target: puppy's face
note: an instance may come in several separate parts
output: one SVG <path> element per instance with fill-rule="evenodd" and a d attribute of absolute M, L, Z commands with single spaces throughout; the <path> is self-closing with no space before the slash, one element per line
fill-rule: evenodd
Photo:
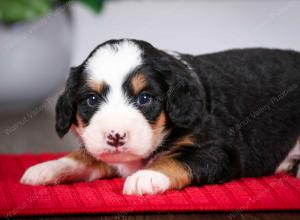
<path fill-rule="evenodd" d="M 122 163 L 147 158 L 157 147 L 161 145 L 170 128 L 168 124 L 169 114 L 171 109 L 166 107 L 166 99 L 168 91 L 170 91 L 170 83 L 171 71 L 166 68 L 167 64 L 163 68 L 157 64 L 162 61 L 161 52 L 146 44 L 144 47 L 136 42 L 128 40 L 122 40 L 118 41 L 110 41 L 103 44 L 94 50 L 82 65 L 72 70 L 68 80 L 65 92 L 60 98 L 57 105 L 57 130 L 60 135 L 64 135 L 73 123 L 76 132 L 82 140 L 87 150 L 97 159 L 110 163 Z"/>

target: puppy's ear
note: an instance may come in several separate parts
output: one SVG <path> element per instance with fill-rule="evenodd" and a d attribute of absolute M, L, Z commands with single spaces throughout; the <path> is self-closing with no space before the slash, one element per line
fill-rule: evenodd
<path fill-rule="evenodd" d="M 73 103 L 71 101 L 67 92 L 64 92 L 59 98 L 56 105 L 56 131 L 60 138 L 61 137 L 62 138 L 69 130 L 71 126 L 74 121 L 74 112 L 75 112 Z"/>
<path fill-rule="evenodd" d="M 201 119 L 205 108 L 205 97 L 204 90 L 201 83 L 196 80 L 187 76 L 188 72 L 178 72 L 173 75 L 173 79 L 169 85 L 169 89 L 167 93 L 166 108 L 169 117 L 173 124 L 178 127 L 190 129 L 193 129 L 194 125 L 201 123 Z"/>
<path fill-rule="evenodd" d="M 75 117 L 77 109 L 76 104 L 75 96 L 76 90 L 80 81 L 80 67 L 74 67 L 76 68 L 71 68 L 71 70 L 68 79 L 66 83 L 65 91 L 63 93 L 59 98 L 56 105 L 56 131 L 58 135 L 62 138 L 69 130 L 71 126 L 75 121 Z"/>

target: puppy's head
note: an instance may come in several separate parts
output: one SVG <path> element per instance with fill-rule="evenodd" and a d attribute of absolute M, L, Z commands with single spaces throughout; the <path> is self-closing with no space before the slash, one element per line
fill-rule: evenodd
<path fill-rule="evenodd" d="M 56 129 L 61 138 L 74 125 L 75 130 L 82 140 L 86 148 L 95 158 L 110 163 L 121 163 L 146 158 L 162 144 L 168 133 L 175 127 L 190 128 L 200 119 L 203 106 L 203 102 L 198 85 L 191 77 L 185 65 L 173 57 L 143 41 L 131 40 L 111 40 L 98 46 L 80 66 L 71 69 L 64 93 L 59 98 L 56 109 Z"/>

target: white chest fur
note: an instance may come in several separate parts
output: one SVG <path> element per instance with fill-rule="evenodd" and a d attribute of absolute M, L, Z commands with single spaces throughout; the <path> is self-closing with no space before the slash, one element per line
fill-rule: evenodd
<path fill-rule="evenodd" d="M 111 166 L 115 167 L 117 170 L 119 175 L 123 177 L 126 177 L 141 169 L 143 169 L 145 165 L 144 161 L 140 160 L 139 161 L 135 161 L 126 163 L 118 164 L 111 164 Z"/>

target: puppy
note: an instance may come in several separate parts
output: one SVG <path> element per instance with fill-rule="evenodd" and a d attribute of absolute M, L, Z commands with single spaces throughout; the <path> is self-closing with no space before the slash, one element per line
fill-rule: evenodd
<path fill-rule="evenodd" d="M 201 185 L 221 183 L 243 177 L 258 177 L 283 171 L 296 170 L 296 175 L 300 178 L 300 171 L 297 162 L 300 157 L 298 139 L 300 132 L 300 54 L 294 51 L 269 49 L 241 49 L 197 56 L 175 53 L 170 53 L 157 49 L 145 41 L 126 39 L 108 41 L 95 48 L 82 64 L 71 69 L 65 90 L 58 100 L 56 108 L 56 129 L 59 136 L 63 137 L 71 128 L 81 138 L 82 148 L 62 158 L 33 166 L 26 171 L 21 180 L 22 183 L 32 185 L 56 184 L 68 182 L 87 181 L 118 176 L 127 177 L 123 189 L 123 194 L 154 194 L 163 192 L 169 189 L 181 189 L 191 184 Z"/>

